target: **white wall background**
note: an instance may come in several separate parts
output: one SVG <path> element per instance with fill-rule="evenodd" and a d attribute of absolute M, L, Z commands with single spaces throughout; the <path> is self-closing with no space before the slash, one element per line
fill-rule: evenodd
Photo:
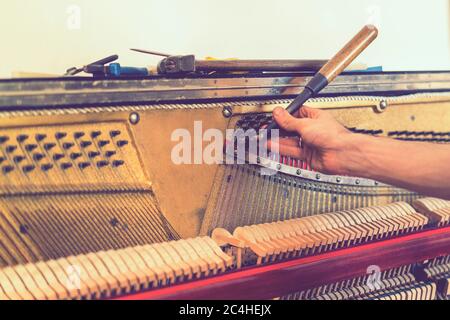
<path fill-rule="evenodd" d="M 63 73 L 66 68 L 87 63 L 110 54 L 118 53 L 122 64 L 143 66 L 155 63 L 159 59 L 127 51 L 131 47 L 146 48 L 175 54 L 192 53 L 201 56 L 252 58 L 330 58 L 364 23 L 371 22 L 377 24 L 380 30 L 379 38 L 358 60 L 372 65 L 383 65 L 386 70 L 417 70 L 450 69 L 449 40 L 449 17 L 448 0 L 339 0 L 221 0 L 9 0 L 2 0 L 0 6 L 0 77 L 9 77 L 12 71 L 25 71 Z M 76 11 L 72 8 L 80 8 L 79 29 L 76 20 Z"/>

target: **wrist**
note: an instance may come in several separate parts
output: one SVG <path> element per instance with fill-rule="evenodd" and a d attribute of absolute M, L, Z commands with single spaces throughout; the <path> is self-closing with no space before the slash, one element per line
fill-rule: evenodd
<path fill-rule="evenodd" d="M 367 167 L 367 155 L 365 150 L 369 145 L 373 143 L 376 138 L 369 136 L 361 134 L 356 134 L 352 133 L 345 137 L 342 142 L 344 143 L 342 152 L 340 152 L 340 161 L 342 164 L 342 172 L 341 174 L 349 176 L 354 176 L 370 178 L 368 175 L 370 173 Z"/>

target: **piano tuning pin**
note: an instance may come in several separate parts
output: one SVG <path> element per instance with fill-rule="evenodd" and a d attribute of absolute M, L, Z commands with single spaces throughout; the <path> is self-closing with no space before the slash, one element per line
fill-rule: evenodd
<path fill-rule="evenodd" d="M 73 165 L 73 164 L 69 162 L 63 162 L 65 163 L 61 163 L 60 167 L 62 170 L 66 170 L 74 166 Z"/>
<path fill-rule="evenodd" d="M 25 134 L 21 134 L 16 137 L 17 142 L 21 143 L 28 139 L 29 137 L 29 136 Z"/>
<path fill-rule="evenodd" d="M 47 136 L 46 134 L 36 134 L 35 136 L 35 140 L 38 142 L 40 142 L 44 140 Z"/>
<path fill-rule="evenodd" d="M 41 170 L 46 171 L 47 171 L 53 168 L 53 164 L 49 163 L 41 165 Z"/>
<path fill-rule="evenodd" d="M 44 144 L 44 149 L 47 151 L 49 151 L 55 147 L 57 145 L 54 143 L 48 143 Z"/>
<path fill-rule="evenodd" d="M 33 160 L 37 162 L 38 162 L 44 158 L 45 156 L 44 154 L 40 153 L 36 153 L 34 154 L 33 155 Z"/>
<path fill-rule="evenodd" d="M 108 140 L 102 140 L 98 142 L 98 146 L 101 148 L 109 144 L 111 142 Z"/>
<path fill-rule="evenodd" d="M 118 142 L 117 140 L 117 145 L 118 147 L 122 147 L 128 144 L 128 141 L 126 140 L 119 140 Z"/>
<path fill-rule="evenodd" d="M 8 145 L 6 148 L 6 152 L 9 153 L 13 153 L 17 148 L 17 146 L 15 145 Z"/>
<path fill-rule="evenodd" d="M 88 153 L 88 157 L 92 159 L 97 157 L 100 156 L 100 152 L 95 151 L 91 151 Z"/>
<path fill-rule="evenodd" d="M 22 234 L 27 234 L 28 232 L 28 226 L 23 224 L 22 223 L 19 227 L 19 232 Z"/>
<path fill-rule="evenodd" d="M 38 147 L 36 144 L 28 144 L 25 146 L 25 150 L 29 152 L 33 151 L 34 150 Z"/>
<path fill-rule="evenodd" d="M 20 155 L 15 156 L 13 157 L 13 161 L 17 164 L 21 162 L 25 159 L 25 157 Z"/>
<path fill-rule="evenodd" d="M 95 139 L 97 137 L 101 135 L 101 131 L 92 131 L 91 134 L 91 138 Z"/>
<path fill-rule="evenodd" d="M 81 157 L 82 155 L 81 153 L 75 152 L 70 154 L 70 158 L 73 160 L 75 160 Z"/>
<path fill-rule="evenodd" d="M 54 161 L 57 161 L 65 157 L 65 155 L 61 153 L 57 153 L 52 156 L 52 157 Z"/>
<path fill-rule="evenodd" d="M 10 165 L 6 165 L 2 167 L 2 171 L 5 175 L 6 174 L 14 170 L 14 167 Z"/>
<path fill-rule="evenodd" d="M 119 130 L 111 130 L 110 133 L 110 137 L 113 138 L 121 134 L 121 131 Z"/>
<path fill-rule="evenodd" d="M 62 146 L 63 148 L 63 149 L 67 150 L 72 148 L 74 145 L 74 143 L 70 142 L 65 142 L 65 144 L 64 142 Z"/>
<path fill-rule="evenodd" d="M 124 161 L 122 160 L 114 160 L 112 164 L 113 167 L 118 167 L 123 165 L 124 163 Z"/>
<path fill-rule="evenodd" d="M 90 141 L 84 140 L 86 141 L 81 141 L 80 144 L 81 147 L 84 148 L 85 148 L 92 145 L 92 142 Z"/>
<path fill-rule="evenodd" d="M 26 173 L 28 173 L 34 170 L 35 168 L 35 166 L 33 165 L 27 165 L 23 167 L 22 166 L 22 170 Z"/>
<path fill-rule="evenodd" d="M 110 220 L 110 224 L 114 227 L 116 227 L 119 223 L 118 219 L 117 218 L 113 218 Z"/>
<path fill-rule="evenodd" d="M 98 161 L 96 164 L 98 168 L 101 168 L 109 165 L 109 162 L 104 160 L 100 160 L 102 161 Z"/>
<path fill-rule="evenodd" d="M 56 133 L 55 134 L 55 138 L 59 140 L 67 136 L 67 133 L 65 132 L 58 132 Z"/>
<path fill-rule="evenodd" d="M 83 170 L 84 169 L 90 166 L 92 164 L 89 162 L 80 162 L 78 165 L 79 168 Z"/>
<path fill-rule="evenodd" d="M 76 131 L 73 135 L 75 139 L 80 139 L 81 137 L 85 136 L 85 133 L 80 131 L 77 132 Z"/>

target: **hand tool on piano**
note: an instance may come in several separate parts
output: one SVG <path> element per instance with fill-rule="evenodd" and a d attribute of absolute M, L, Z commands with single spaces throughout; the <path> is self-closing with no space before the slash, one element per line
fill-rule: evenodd
<path fill-rule="evenodd" d="M 170 54 L 164 53 L 153 51 L 141 49 L 131 48 L 129 49 L 136 52 L 143 53 L 153 55 L 167 57 L 173 56 Z"/>
<path fill-rule="evenodd" d="M 287 59 L 283 60 L 267 59 L 249 59 L 245 60 L 229 59 L 225 60 L 215 59 L 196 60 L 195 55 L 172 55 L 151 51 L 139 49 L 129 49 L 137 52 L 166 57 L 158 63 L 157 69 L 159 74 L 179 74 L 199 72 L 205 73 L 216 72 L 270 72 L 318 71 L 326 62 L 326 60 L 291 60 Z"/>
<path fill-rule="evenodd" d="M 316 95 L 331 82 L 377 37 L 378 31 L 376 27 L 372 25 L 366 25 L 333 57 L 328 61 L 306 85 L 304 89 L 289 105 L 286 109 L 290 114 L 293 114 L 299 110 L 307 100 Z M 277 123 L 273 120 L 266 128 L 269 134 L 271 130 L 279 128 Z"/>
<path fill-rule="evenodd" d="M 118 59 L 120 57 L 117 55 L 113 55 L 106 57 L 91 63 L 80 68 L 74 67 L 67 69 L 65 74 L 63 75 L 66 76 L 72 76 L 77 74 L 85 70 L 86 67 L 92 65 L 104 65 L 108 63 L 110 63 Z"/>
<path fill-rule="evenodd" d="M 213 72 L 265 72 L 308 71 L 316 71 L 327 61 L 323 60 L 265 60 L 261 59 L 249 60 L 196 60 L 194 55 L 187 55 L 183 56 L 173 56 L 163 59 L 158 65 L 158 73 L 162 74 L 166 74 L 200 72 L 208 73 Z"/>
<path fill-rule="evenodd" d="M 144 67 L 134 67 L 122 66 L 118 63 L 112 63 L 108 65 L 91 64 L 84 67 L 84 71 L 87 73 L 91 73 L 95 77 L 111 77 L 132 76 L 145 76 L 149 75 L 149 70 Z"/>

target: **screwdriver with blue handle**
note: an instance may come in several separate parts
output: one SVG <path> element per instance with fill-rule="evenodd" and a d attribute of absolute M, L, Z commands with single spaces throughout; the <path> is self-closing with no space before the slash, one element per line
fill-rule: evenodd
<path fill-rule="evenodd" d="M 366 25 L 332 58 L 326 63 L 306 85 L 304 89 L 289 105 L 286 109 L 290 114 L 296 113 L 308 99 L 315 96 L 341 73 L 378 35 L 378 31 L 376 27 L 372 25 Z M 278 125 L 273 119 L 266 128 L 268 136 L 270 136 L 270 130 L 279 129 Z"/>
<path fill-rule="evenodd" d="M 133 67 L 122 66 L 118 63 L 111 63 L 108 65 L 104 65 L 92 64 L 85 66 L 83 70 L 87 73 L 90 73 L 98 77 L 116 77 L 133 76 L 140 77 L 149 75 L 149 71 L 147 68 Z"/>

